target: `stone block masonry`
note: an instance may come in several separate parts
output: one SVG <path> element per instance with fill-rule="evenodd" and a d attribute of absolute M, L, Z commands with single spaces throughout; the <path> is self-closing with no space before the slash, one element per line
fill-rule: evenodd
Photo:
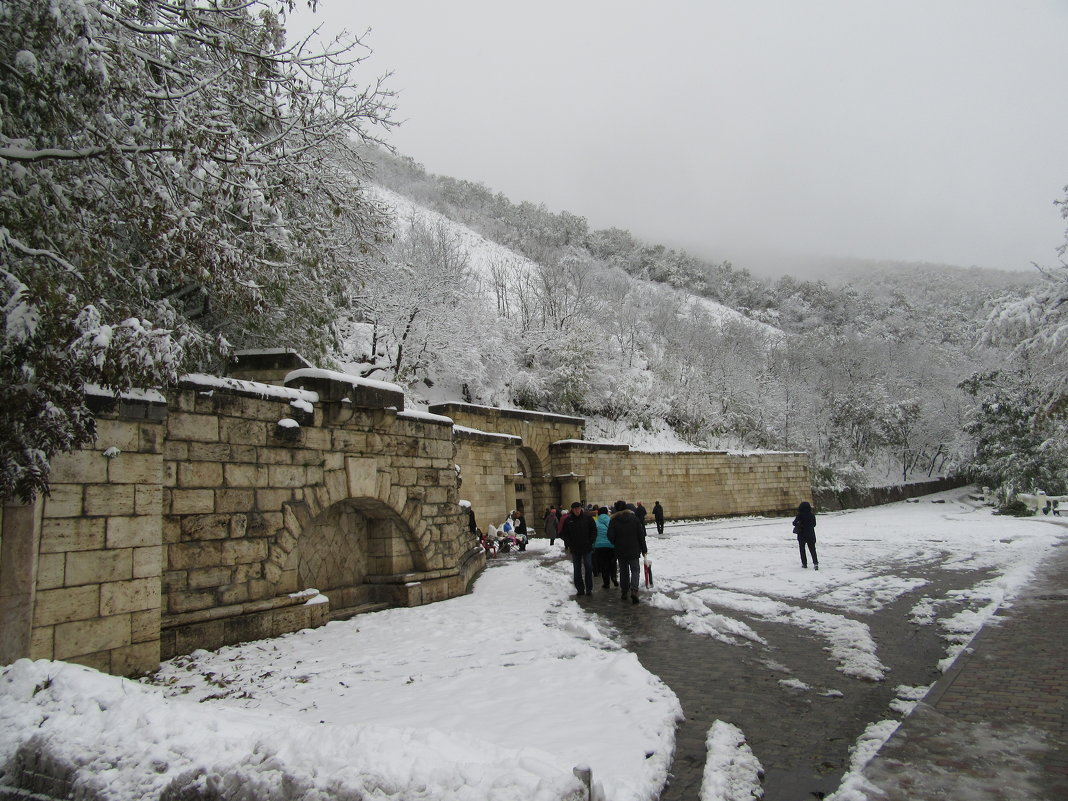
<path fill-rule="evenodd" d="M 29 507 L 8 506 L 4 510 L 4 552 L 0 560 L 0 586 L 6 591 L 13 586 L 7 571 L 15 568 L 32 581 L 18 590 L 20 613 L 2 627 L 3 661 L 24 656 L 75 661 L 112 673 L 129 674 L 155 669 L 160 659 L 160 610 L 163 561 L 160 489 L 164 474 L 163 439 L 167 403 L 157 394 L 148 399 L 119 401 L 97 395 L 88 399 L 97 417 L 97 439 L 94 447 L 55 457 L 52 463 L 52 493 Z"/>
<path fill-rule="evenodd" d="M 0 518 L 0 656 L 6 664 L 20 657 L 63 659 L 126 675 L 155 670 L 161 658 L 323 624 L 343 606 L 426 603 L 464 593 L 485 559 L 467 536 L 466 517 L 459 506 L 451 419 L 404 411 L 400 388 L 297 365 L 290 387 L 207 376 L 188 376 L 178 388 L 145 400 L 93 399 L 99 434 L 92 446 L 54 459 L 51 494 L 28 507 L 6 506 Z"/>
<path fill-rule="evenodd" d="M 659 499 L 669 518 L 697 518 L 747 514 L 774 515 L 792 514 L 800 502 L 812 500 L 808 456 L 804 453 L 759 452 L 742 454 L 723 452 L 640 452 L 592 443 L 564 442 L 553 446 L 553 467 L 556 474 L 578 476 L 580 500 L 609 505 L 617 499 L 643 503 L 651 514 L 653 503 Z"/>
<path fill-rule="evenodd" d="M 240 358 L 242 373 L 253 377 L 261 360 L 269 383 L 200 375 L 188 376 L 174 389 L 133 399 L 91 398 L 99 433 L 92 446 L 54 458 L 51 494 L 29 506 L 7 505 L 0 513 L 0 662 L 26 657 L 68 660 L 126 676 L 156 669 L 161 658 L 302 629 L 383 605 L 418 605 L 461 595 L 486 561 L 470 534 L 460 497 L 471 501 L 482 529 L 502 521 L 512 508 L 525 508 L 529 527 L 540 533 L 542 508 L 552 503 L 661 500 L 671 518 L 743 514 L 789 514 L 801 500 L 812 500 L 806 454 L 643 453 L 618 445 L 585 442 L 582 418 L 457 404 L 434 407 L 433 413 L 406 410 L 399 387 L 312 368 L 289 351 L 269 351 Z"/>
<path fill-rule="evenodd" d="M 671 519 L 750 514 L 791 515 L 802 500 L 813 501 L 807 453 L 757 452 L 640 452 L 623 445 L 583 441 L 584 419 L 560 415 L 497 409 L 470 404 L 453 403 L 432 407 L 435 412 L 448 415 L 465 428 L 457 430 L 457 461 L 464 479 L 462 494 L 473 503 L 479 524 L 500 522 L 515 504 L 514 481 L 524 480 L 532 486 L 533 508 L 527 512 L 527 522 L 540 531 L 542 510 L 550 504 L 566 507 L 575 500 L 609 505 L 618 499 L 643 502 L 650 511 L 658 499 Z M 529 467 L 525 474 L 519 467 L 524 463 Z"/>

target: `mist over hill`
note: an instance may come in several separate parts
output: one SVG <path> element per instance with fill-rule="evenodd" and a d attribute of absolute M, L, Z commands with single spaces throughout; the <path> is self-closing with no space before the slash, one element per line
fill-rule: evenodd
<path fill-rule="evenodd" d="M 87 15 L 80 4 L 9 3 L 4 156 L 12 168 L 0 172 L 0 252 L 5 318 L 0 347 L 1 496 L 27 502 L 48 489 L 51 457 L 94 442 L 96 426 L 86 387 L 119 393 L 173 386 L 187 373 L 224 371 L 235 349 L 287 347 L 314 361 L 399 383 L 416 400 L 449 398 L 585 415 L 605 437 L 697 447 L 803 449 L 811 453 L 819 485 L 848 484 L 945 472 L 967 463 L 972 478 L 1007 488 L 1068 487 L 1068 243 L 1057 248 L 1061 265 L 1018 277 L 935 265 L 866 264 L 861 271 L 813 274 L 802 259 L 783 258 L 773 273 L 726 250 L 706 254 L 641 239 L 622 227 L 593 228 L 581 213 L 551 210 L 536 200 L 514 201 L 480 183 L 427 173 L 418 163 L 374 148 L 396 124 L 396 95 L 381 78 L 365 76 L 365 46 L 357 39 L 320 50 L 316 41 L 288 42 L 284 15 L 263 12 L 263 4 L 192 4 L 146 28 L 136 8 Z M 765 220 L 701 219 L 692 242 L 725 227 L 750 231 Z M 272 80 L 248 81 L 262 66 Z M 86 60 L 83 44 L 104 43 Z M 1068 217 L 1068 195 L 1054 205 Z"/>
<path fill-rule="evenodd" d="M 411 159 L 368 148 L 360 154 L 374 165 L 372 196 L 395 216 L 395 237 L 383 254 L 382 267 L 353 293 L 362 298 L 340 324 L 336 361 L 361 375 L 401 382 L 414 398 L 427 401 L 458 400 L 587 416 L 595 431 L 656 448 L 673 439 L 682 447 L 808 450 L 820 485 L 841 486 L 917 478 L 952 471 L 970 455 L 972 444 L 961 428 L 974 402 L 958 385 L 1002 358 L 994 348 L 980 344 L 980 333 L 995 299 L 1022 296 L 1028 284 L 1026 275 L 939 265 L 839 261 L 818 281 L 785 275 L 772 282 L 728 261 L 712 262 L 662 244 L 646 243 L 620 228 L 591 230 L 584 216 L 525 201 L 515 202 L 483 185 L 428 173 Z"/>

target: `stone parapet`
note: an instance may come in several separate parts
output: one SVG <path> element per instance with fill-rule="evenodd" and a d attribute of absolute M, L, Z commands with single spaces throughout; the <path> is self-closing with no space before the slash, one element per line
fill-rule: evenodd
<path fill-rule="evenodd" d="M 384 599 L 392 603 L 424 603 L 464 593 L 473 575 L 465 515 L 459 506 L 451 419 L 405 410 L 399 388 L 322 371 L 296 371 L 296 379 L 314 389 L 273 385 L 229 377 L 189 375 L 168 393 L 130 399 L 94 395 L 99 434 L 93 446 L 54 458 L 51 495 L 28 509 L 4 509 L 0 585 L 0 651 L 7 662 L 24 656 L 70 660 L 115 673 L 131 674 L 155 669 L 162 653 L 166 656 L 318 625 L 330 618 L 332 593 L 342 604 Z M 325 602 L 307 605 L 289 595 L 312 588 L 323 591 Z"/>
<path fill-rule="evenodd" d="M 286 376 L 294 370 L 314 367 L 298 353 L 289 349 L 262 349 L 260 350 L 240 350 L 235 353 L 229 372 L 230 376 L 236 379 L 275 385 L 282 385 Z"/>
<path fill-rule="evenodd" d="M 470 502 L 478 525 L 483 531 L 487 531 L 489 525 L 500 525 L 511 511 L 511 504 L 509 500 L 509 482 L 513 481 L 517 469 L 516 450 L 522 442 L 519 438 L 511 435 L 494 434 L 470 429 L 457 428 L 455 433 L 456 463 L 461 466 L 461 484 L 458 495 Z"/>
<path fill-rule="evenodd" d="M 811 495 L 806 454 L 641 453 L 622 445 L 585 442 L 582 418 L 449 403 L 425 412 L 405 409 L 400 387 L 301 366 L 285 374 L 283 386 L 233 377 L 189 375 L 168 392 L 116 398 L 97 391 L 90 397 L 98 419 L 94 445 L 54 458 L 51 495 L 30 506 L 0 509 L 0 658 L 63 658 L 122 675 L 154 670 L 160 658 L 309 627 L 373 604 L 415 605 L 463 594 L 486 558 L 471 537 L 460 497 L 470 501 L 482 529 L 501 523 L 512 509 L 524 508 L 529 529 L 540 532 L 544 505 L 574 498 L 608 504 L 616 499 L 661 501 L 670 517 L 788 513 Z M 256 355 L 277 368 L 294 365 L 293 353 Z M 304 603 L 311 589 L 321 603 Z"/>
<path fill-rule="evenodd" d="M 54 457 L 52 464 L 52 493 L 39 501 L 41 512 L 36 556 L 37 578 L 32 608 L 32 631 L 28 657 L 73 661 L 122 675 L 152 671 L 158 666 L 160 649 L 159 623 L 163 565 L 161 491 L 164 470 L 163 447 L 168 410 L 161 396 L 115 398 L 97 394 L 89 397 L 97 416 L 97 437 L 92 447 Z"/>
<path fill-rule="evenodd" d="M 573 443 L 565 443 L 553 447 L 553 474 L 581 476 L 581 501 L 610 505 L 614 500 L 641 501 L 650 509 L 657 499 L 661 502 L 668 518 L 679 518 L 753 514 L 790 514 L 802 500 L 812 500 L 808 459 L 807 454 L 774 452 L 743 454 L 723 452 L 683 452 L 655 453 L 621 450 L 619 446 Z"/>

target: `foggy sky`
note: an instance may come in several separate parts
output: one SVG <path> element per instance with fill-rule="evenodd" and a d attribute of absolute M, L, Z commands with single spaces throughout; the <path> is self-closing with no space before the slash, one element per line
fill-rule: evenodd
<path fill-rule="evenodd" d="M 656 2 L 561 0 L 515 3 L 496 0 L 327 0 L 317 18 L 331 35 L 344 28 L 361 36 L 374 51 L 365 68 L 365 80 L 392 70 L 402 125 L 387 139 L 432 172 L 483 183 L 516 202 L 527 200 L 587 217 L 592 227 L 622 226 L 642 239 L 759 269 L 770 261 L 783 273 L 806 256 L 848 256 L 1020 269 L 1055 264 L 1066 225 L 1052 201 L 1063 198 L 1068 180 L 1068 3 L 1063 0 L 660 0 Z"/>

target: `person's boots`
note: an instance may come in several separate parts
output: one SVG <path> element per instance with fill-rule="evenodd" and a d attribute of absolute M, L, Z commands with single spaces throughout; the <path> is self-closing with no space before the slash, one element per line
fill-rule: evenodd
<path fill-rule="evenodd" d="M 630 595 L 631 600 L 632 604 L 638 604 L 639 602 L 638 591 L 633 589 L 632 588 Z"/>
<path fill-rule="evenodd" d="M 628 596 L 628 593 L 626 589 L 621 590 L 621 600 L 626 601 Z"/>

